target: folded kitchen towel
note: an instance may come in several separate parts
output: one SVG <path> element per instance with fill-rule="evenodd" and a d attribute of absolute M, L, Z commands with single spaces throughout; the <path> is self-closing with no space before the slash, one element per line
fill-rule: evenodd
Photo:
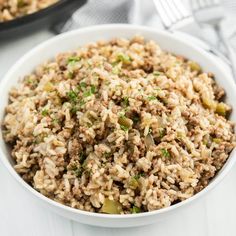
<path fill-rule="evenodd" d="M 126 23 L 144 25 L 150 26 L 158 28 L 163 28 L 152 0 L 146 0 L 148 1 L 140 0 L 89 0 L 83 7 L 76 11 L 73 15 L 63 26 L 59 26 L 57 30 L 61 32 L 65 32 L 71 30 L 87 26 L 100 24 L 119 23 Z M 226 17 L 223 23 L 225 34 L 229 39 L 232 45 L 236 49 L 236 0 L 222 0 L 222 3 L 226 12 Z M 189 7 L 189 0 L 183 0 Z"/>

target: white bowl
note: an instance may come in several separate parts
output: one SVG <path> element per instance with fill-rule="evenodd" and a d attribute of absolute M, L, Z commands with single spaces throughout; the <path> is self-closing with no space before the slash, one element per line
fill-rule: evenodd
<path fill-rule="evenodd" d="M 216 80 L 226 91 L 227 95 L 226 100 L 233 107 L 233 111 L 231 115 L 232 120 L 236 121 L 236 87 L 230 75 L 222 67 L 220 63 L 207 53 L 189 42 L 183 40 L 172 34 L 150 28 L 130 25 L 102 25 L 81 29 L 60 35 L 49 40 L 41 44 L 22 57 L 9 71 L 0 83 L 0 92 L 1 96 L 0 105 L 0 118 L 3 119 L 5 106 L 8 104 L 8 93 L 11 87 L 17 84 L 17 81 L 25 75 L 32 72 L 36 66 L 48 59 L 53 58 L 57 53 L 77 48 L 77 47 L 96 40 L 105 39 L 107 40 L 116 37 L 131 37 L 138 34 L 142 35 L 147 39 L 155 40 L 162 48 L 176 54 L 179 54 L 196 61 L 202 66 L 203 70 L 215 73 Z M 24 181 L 16 172 L 12 166 L 13 162 L 6 144 L 4 142 L 0 130 L 0 158 L 6 168 L 16 180 L 25 190 L 29 194 L 36 200 L 36 204 L 41 204 L 51 209 L 61 215 L 82 223 L 99 226 L 112 227 L 127 227 L 144 225 L 153 223 L 164 218 L 174 216 L 179 216 L 187 207 L 191 208 L 192 204 L 196 203 L 203 196 L 219 183 L 231 169 L 236 159 L 234 150 L 221 170 L 208 186 L 200 192 L 192 197 L 182 202 L 169 207 L 151 212 L 137 214 L 121 215 L 112 215 L 88 212 L 75 209 L 56 202 L 44 196 L 35 190 Z"/>

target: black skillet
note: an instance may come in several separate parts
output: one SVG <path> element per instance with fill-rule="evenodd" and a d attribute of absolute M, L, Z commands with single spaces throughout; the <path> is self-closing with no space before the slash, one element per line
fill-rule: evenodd
<path fill-rule="evenodd" d="M 73 13 L 75 11 L 84 4 L 88 0 L 61 0 L 56 3 L 46 8 L 32 14 L 17 18 L 13 19 L 13 20 L 0 23 L 0 39 L 4 39 L 16 37 L 42 28 L 53 28 L 54 26 L 66 21 Z"/>

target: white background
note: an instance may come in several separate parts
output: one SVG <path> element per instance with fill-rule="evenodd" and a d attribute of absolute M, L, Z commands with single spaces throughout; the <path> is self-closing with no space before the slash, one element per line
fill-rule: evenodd
<path fill-rule="evenodd" d="M 211 192 L 207 196 L 201 200 L 199 204 L 188 209 L 181 216 L 163 221 L 153 225 L 142 227 L 123 229 L 113 229 L 94 227 L 81 224 L 69 220 L 57 215 L 49 210 L 36 205 L 27 194 L 8 173 L 0 161 L 0 236 L 87 236 L 91 235 L 102 236 L 110 235 L 115 236 L 119 235 L 126 236 L 172 236 L 170 235 L 181 236 L 236 236 L 236 165 L 223 181 Z M 20 39 L 7 41 L 0 41 L 0 80 L 5 73 L 14 63 L 20 57 L 31 48 L 53 35 L 46 31 L 42 31 Z"/>

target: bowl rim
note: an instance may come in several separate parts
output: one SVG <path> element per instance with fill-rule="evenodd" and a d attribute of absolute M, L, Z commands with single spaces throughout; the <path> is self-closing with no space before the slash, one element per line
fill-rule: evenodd
<path fill-rule="evenodd" d="M 133 219 L 147 216 L 160 215 L 169 212 L 186 205 L 203 196 L 207 192 L 213 189 L 226 175 L 232 167 L 236 161 L 236 158 L 232 158 L 236 153 L 236 149 L 232 150 L 230 154 L 230 159 L 229 163 L 225 163 L 221 172 L 215 177 L 212 180 L 205 188 L 191 197 L 183 201 L 165 208 L 160 209 L 148 212 L 144 212 L 137 214 L 128 214 L 120 215 L 112 214 L 96 213 L 73 208 L 71 207 L 55 201 L 45 196 L 36 190 L 23 180 L 23 178 L 16 172 L 4 153 L 0 147 L 0 159 L 8 171 L 21 186 L 43 202 L 65 211 L 76 214 L 78 214 L 89 217 L 108 219 Z M 38 51 L 54 42 L 58 43 L 57 42 L 64 39 L 64 38 L 71 37 L 78 34 L 85 34 L 92 31 L 105 30 L 114 30 L 114 26 L 118 30 L 127 29 L 138 30 L 142 32 L 148 32 L 165 36 L 173 39 L 179 42 L 188 46 L 202 54 L 202 56 L 212 61 L 212 56 L 202 49 L 197 46 L 192 44 L 188 41 L 183 40 L 179 36 L 166 31 L 161 30 L 146 26 L 135 25 L 121 24 L 106 24 L 100 25 L 90 26 L 64 33 L 51 38 L 38 45 L 23 55 L 8 71 L 0 82 L 0 88 L 3 89 L 7 82 L 18 67 L 27 60 Z M 226 74 L 227 79 L 227 83 L 230 83 L 230 86 L 234 87 L 236 92 L 236 85 L 230 77 L 232 76 Z M 0 134 L 3 133 L 1 129 Z"/>

